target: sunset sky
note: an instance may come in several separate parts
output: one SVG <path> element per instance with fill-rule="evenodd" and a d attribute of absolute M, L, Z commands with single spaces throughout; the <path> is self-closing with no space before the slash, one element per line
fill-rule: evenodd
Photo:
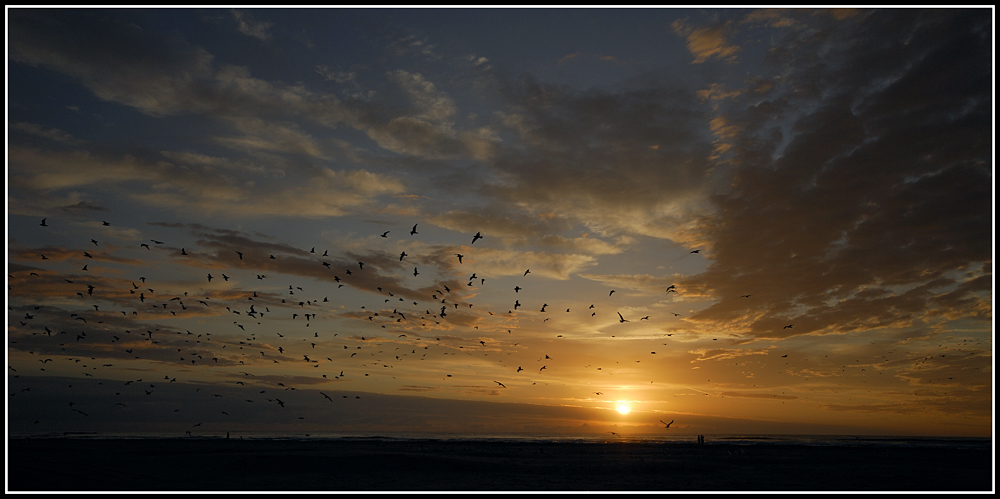
<path fill-rule="evenodd" d="M 418 432 L 663 435 L 745 433 L 991 435 L 993 411 L 993 273 L 992 9 L 979 9 L 36 9 L 8 8 L 7 18 L 7 408 L 9 434 L 83 431 L 217 435 L 225 433 Z"/>

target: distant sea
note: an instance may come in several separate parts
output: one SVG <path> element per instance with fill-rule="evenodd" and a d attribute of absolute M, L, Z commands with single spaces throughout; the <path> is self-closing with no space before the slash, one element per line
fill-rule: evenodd
<path fill-rule="evenodd" d="M 403 442 L 438 441 L 447 442 L 544 443 L 697 443 L 697 436 L 684 434 L 623 436 L 617 435 L 534 435 L 518 434 L 494 435 L 447 433 L 439 434 L 417 433 L 379 433 L 375 432 L 290 434 L 259 432 L 231 432 L 229 439 L 308 441 L 370 441 Z M 705 445 L 778 446 L 782 445 L 921 448 L 932 447 L 955 449 L 991 449 L 993 440 L 989 437 L 908 436 L 852 435 L 800 435 L 778 434 L 758 435 L 736 434 L 720 434 L 716 435 L 705 435 Z M 188 439 L 211 440 L 226 439 L 226 435 L 207 435 L 181 436 L 174 433 L 145 433 L 139 434 L 80 432 L 41 432 L 37 433 L 8 434 L 8 438 L 57 438 L 129 440 L 134 439 Z"/>

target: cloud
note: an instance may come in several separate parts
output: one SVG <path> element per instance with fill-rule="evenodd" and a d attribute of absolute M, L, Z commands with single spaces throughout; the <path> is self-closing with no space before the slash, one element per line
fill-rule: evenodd
<path fill-rule="evenodd" d="M 753 398 L 764 399 L 787 400 L 791 400 L 798 399 L 798 396 L 761 393 L 735 392 L 721 392 L 720 395 L 724 397 L 732 397 Z"/>
<path fill-rule="evenodd" d="M 11 145 L 9 149 L 9 161 L 12 182 L 23 189 L 34 190 L 50 190 L 71 188 L 146 179 L 156 175 L 154 168 L 146 169 L 136 157 L 128 156 L 109 161 L 92 155 L 86 151 L 60 152 L 51 152 Z"/>
<path fill-rule="evenodd" d="M 692 360 L 691 363 L 712 360 L 728 360 L 740 357 L 754 355 L 769 355 L 774 346 L 765 348 L 755 349 L 698 349 L 687 352 L 699 356 Z"/>
<path fill-rule="evenodd" d="M 35 191 L 56 191 L 85 187 L 101 189 L 132 181 L 140 181 L 139 188 L 132 190 L 130 197 L 150 205 L 205 212 L 241 214 L 290 215 L 311 217 L 342 216 L 360 207 L 373 204 L 378 196 L 402 194 L 405 187 L 396 179 L 363 170 L 335 170 L 328 168 L 318 168 L 296 173 L 307 186 L 288 188 L 284 183 L 247 181 L 247 174 L 255 174 L 262 179 L 284 177 L 284 171 L 271 168 L 258 167 L 252 163 L 189 153 L 164 151 L 163 156 L 170 161 L 151 162 L 128 155 L 118 158 L 98 157 L 86 151 L 54 152 L 11 146 L 9 152 L 11 182 L 19 187 L 22 195 Z"/>
<path fill-rule="evenodd" d="M 981 19 L 971 13 L 939 13 L 929 23 L 883 11 L 852 24 L 838 23 L 822 33 L 792 38 L 784 57 L 803 58 L 764 102 L 732 109 L 718 119 L 741 132 L 725 135 L 731 145 L 732 185 L 712 198 L 718 215 L 703 217 L 694 231 L 710 244 L 708 271 L 683 279 L 679 285 L 720 300 L 687 319 L 708 327 L 726 325 L 755 336 L 775 338 L 808 333 L 837 333 L 906 326 L 933 319 L 937 301 L 949 301 L 948 316 L 983 319 L 985 290 L 974 283 L 989 279 L 991 223 L 989 219 L 990 179 L 986 73 L 982 64 L 989 56 Z M 860 32 L 878 32 L 890 39 L 911 40 L 910 44 L 865 45 L 853 36 Z M 778 113 L 792 117 L 791 124 L 777 131 L 763 120 Z M 822 64 L 807 62 L 820 43 L 830 49 Z M 872 88 L 859 99 L 856 89 Z M 957 75 L 945 82 L 939 74 Z M 873 86 L 876 80 L 894 83 Z"/>
<path fill-rule="evenodd" d="M 79 145 L 87 142 L 77 139 L 70 134 L 58 129 L 43 129 L 41 125 L 31 123 L 17 122 L 8 128 L 20 131 L 33 135 L 45 138 L 51 140 L 71 145 Z"/>
<path fill-rule="evenodd" d="M 480 276 L 502 276 L 523 275 L 527 269 L 533 274 L 559 280 L 566 280 L 581 270 L 596 264 L 596 260 L 591 256 L 576 254 L 562 254 L 528 251 L 513 251 L 491 248 L 487 247 L 476 251 L 475 260 L 477 271 Z"/>
<path fill-rule="evenodd" d="M 257 38 L 263 41 L 267 41 L 271 36 L 268 30 L 274 23 L 268 22 L 255 22 L 251 16 L 245 12 L 235 9 L 231 9 L 232 14 L 237 23 L 237 29 L 245 35 Z"/>
<path fill-rule="evenodd" d="M 737 46 L 727 44 L 726 35 L 726 25 L 698 27 L 691 26 L 684 20 L 677 19 L 673 22 L 671 26 L 677 34 L 686 38 L 689 51 L 695 56 L 694 64 L 706 62 L 709 58 L 714 57 L 729 63 L 736 63 L 736 55 L 741 49 Z"/>
<path fill-rule="evenodd" d="M 499 149 L 490 164 L 495 174 L 494 180 L 479 189 L 487 195 L 534 214 L 557 213 L 568 222 L 580 223 L 598 235 L 641 234 L 659 238 L 677 237 L 689 217 L 703 209 L 710 169 L 707 162 L 711 133 L 693 91 L 678 87 L 660 86 L 607 92 L 598 90 L 578 91 L 525 78 L 502 88 L 510 109 L 497 115 L 504 127 L 517 134 L 520 144 Z"/>
<path fill-rule="evenodd" d="M 676 281 L 679 275 L 658 277 L 647 274 L 631 275 L 602 275 L 587 273 L 580 273 L 580 277 L 605 284 L 617 289 L 629 289 L 651 293 L 664 293 L 667 288 Z"/>

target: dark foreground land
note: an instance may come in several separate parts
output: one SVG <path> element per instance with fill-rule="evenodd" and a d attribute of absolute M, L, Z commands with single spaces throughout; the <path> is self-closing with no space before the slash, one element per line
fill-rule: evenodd
<path fill-rule="evenodd" d="M 991 449 L 852 447 L 663 443 L 517 443 L 453 441 L 332 441 L 153 439 L 139 440 L 9 439 L 8 477 L 9 491 L 513 491 L 554 490 L 577 491 L 782 491 L 951 491 L 990 491 L 992 486 Z"/>

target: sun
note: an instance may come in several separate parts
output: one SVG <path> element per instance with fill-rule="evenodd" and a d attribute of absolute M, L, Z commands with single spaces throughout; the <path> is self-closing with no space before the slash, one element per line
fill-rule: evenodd
<path fill-rule="evenodd" d="M 619 402 L 617 407 L 617 411 L 622 414 L 624 415 L 629 413 L 630 412 L 630 408 L 627 404 L 623 402 Z"/>

